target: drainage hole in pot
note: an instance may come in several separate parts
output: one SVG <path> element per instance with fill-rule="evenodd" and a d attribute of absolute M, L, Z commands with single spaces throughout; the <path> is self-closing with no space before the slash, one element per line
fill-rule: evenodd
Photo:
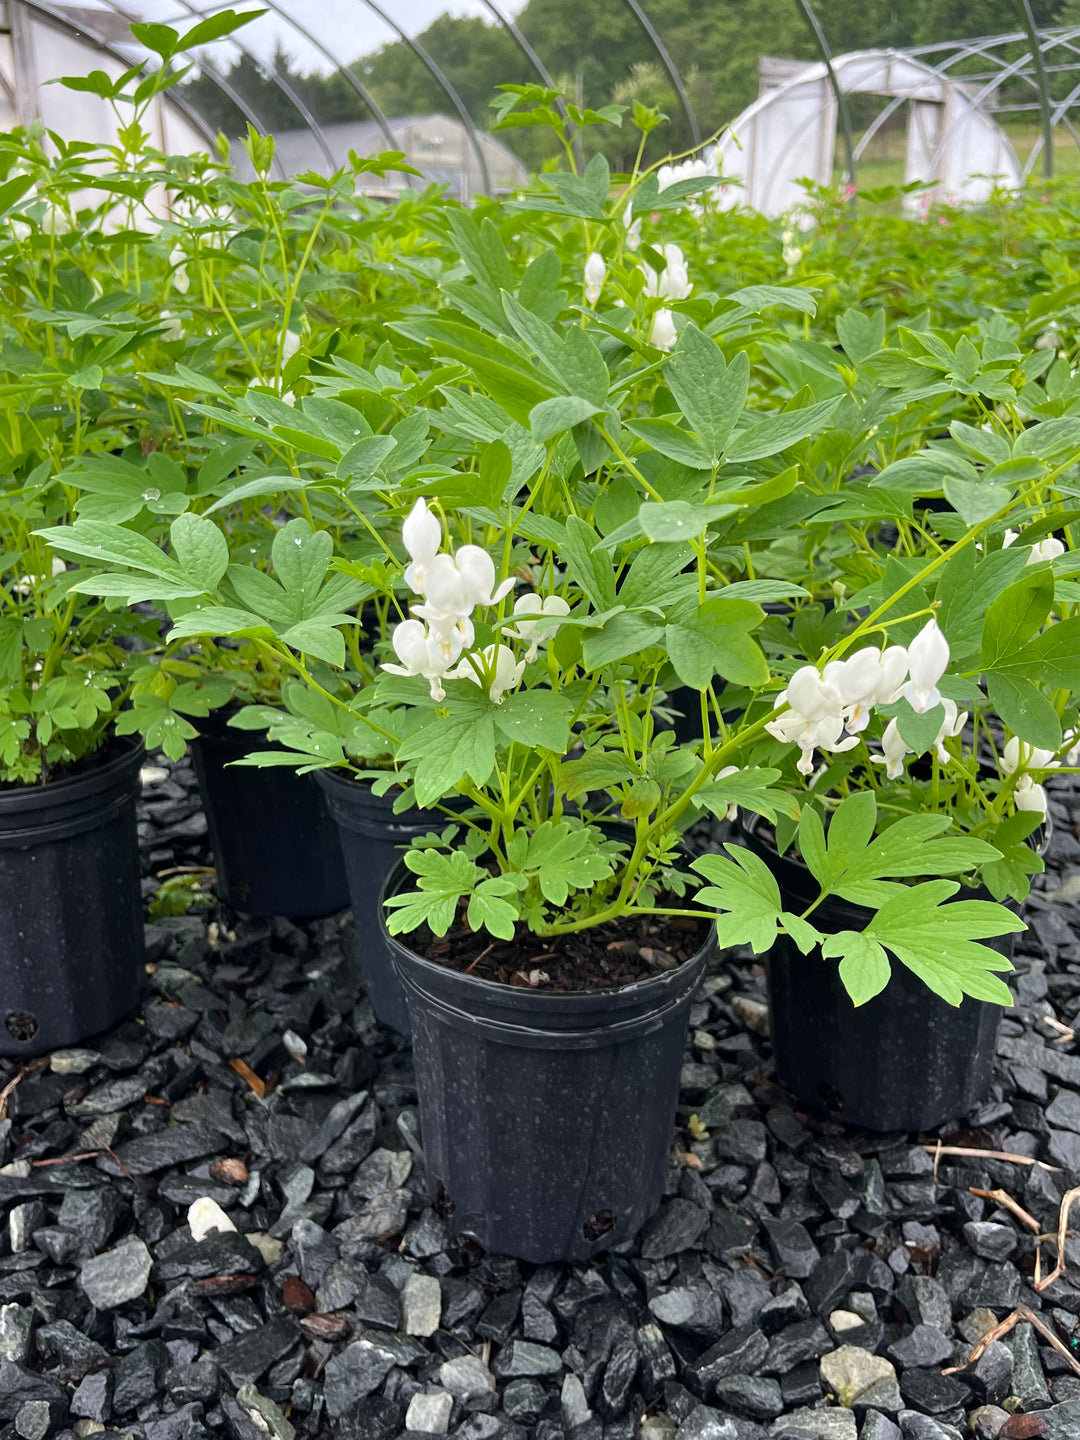
<path fill-rule="evenodd" d="M 440 1218 L 446 1220 L 453 1214 L 456 1208 L 455 1203 L 441 1180 L 438 1180 L 434 1208 Z"/>
<path fill-rule="evenodd" d="M 5 1022 L 6 1029 L 15 1040 L 23 1042 L 32 1040 L 38 1032 L 39 1026 L 38 1018 L 34 1014 L 27 1012 L 12 1011 L 7 1016 Z"/>
<path fill-rule="evenodd" d="M 845 1104 L 844 1096 L 837 1088 L 825 1081 L 819 1081 L 817 1088 L 819 1096 L 828 1110 L 837 1113 L 842 1112 Z"/>
<path fill-rule="evenodd" d="M 588 1242 L 594 1243 L 610 1232 L 616 1225 L 618 1216 L 616 1211 L 612 1209 L 601 1209 L 588 1218 L 584 1223 L 582 1229 L 583 1238 Z"/>

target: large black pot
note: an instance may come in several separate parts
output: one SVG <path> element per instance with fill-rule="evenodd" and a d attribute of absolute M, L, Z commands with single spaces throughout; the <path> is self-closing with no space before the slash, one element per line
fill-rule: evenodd
<path fill-rule="evenodd" d="M 113 1025 L 138 1004 L 144 973 L 143 913 L 136 811 L 143 746 L 140 740 L 116 740 L 105 763 L 67 779 L 0 790 L 0 1056 L 27 1056 L 71 1045 Z"/>
<path fill-rule="evenodd" d="M 564 994 L 515 988 L 447 969 L 421 957 L 386 932 L 380 905 L 380 922 L 409 1002 L 428 1188 L 458 1233 L 474 1239 L 487 1250 L 537 1262 L 585 1260 L 633 1236 L 660 1204 L 672 1131 L 689 1010 L 714 944 L 714 933 L 696 957 L 676 969 L 624 988 Z M 404 887 L 409 875 L 400 864 L 387 882 L 386 896 Z"/>
<path fill-rule="evenodd" d="M 415 837 L 443 829 L 448 819 L 441 811 L 412 808 L 395 815 L 393 793 L 377 797 L 368 783 L 355 780 L 344 772 L 325 770 L 315 773 L 339 830 L 362 967 L 368 995 L 378 1020 L 403 1035 L 410 1034 L 409 1011 L 405 996 L 393 967 L 391 953 L 375 917 L 381 910 L 381 894 L 387 878 L 401 857 L 401 852 Z"/>
<path fill-rule="evenodd" d="M 900 962 L 893 960 L 890 982 L 880 994 L 856 1008 L 840 981 L 838 960 L 824 960 L 816 948 L 804 957 L 788 937 L 778 937 L 767 958 L 771 1033 L 779 1082 L 800 1100 L 846 1123 L 882 1132 L 927 1130 L 950 1118 L 961 1118 L 985 1097 L 990 1087 L 1002 1007 L 968 997 L 956 1008 L 940 998 Z M 779 883 L 786 908 L 798 914 L 816 899 L 818 888 L 805 864 L 777 853 L 750 816 L 737 838 L 766 862 Z M 832 897 L 817 908 L 813 920 L 823 931 L 864 930 L 874 912 Z M 1012 934 L 983 942 L 1010 958 L 1015 938 Z M 962 898 L 991 900 L 988 890 L 964 892 Z"/>
<path fill-rule="evenodd" d="M 234 764 L 256 749 L 283 749 L 261 734 L 228 727 L 228 712 L 218 711 L 197 722 L 200 734 L 190 743 L 216 865 L 219 893 L 232 907 L 258 917 L 281 915 L 297 919 L 323 916 L 348 907 L 348 886 L 337 831 L 313 774 L 299 775 L 291 767 L 258 767 Z"/>

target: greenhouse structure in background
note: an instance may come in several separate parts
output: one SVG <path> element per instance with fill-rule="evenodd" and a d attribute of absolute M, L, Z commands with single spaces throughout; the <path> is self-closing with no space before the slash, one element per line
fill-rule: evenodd
<path fill-rule="evenodd" d="M 198 50 L 193 74 L 157 101 L 155 120 L 160 148 L 179 152 L 208 147 L 218 130 L 239 137 L 247 124 L 277 137 L 276 175 L 312 169 L 330 173 L 356 153 L 400 150 L 421 176 L 463 200 L 510 191 L 547 158 L 534 131 L 491 136 L 490 97 L 498 81 L 542 84 L 594 107 L 641 98 L 661 105 L 671 118 L 662 143 L 675 153 L 699 150 L 731 180 L 723 204 L 747 203 L 767 214 L 784 213 L 805 193 L 799 182 L 858 184 L 888 140 L 897 181 L 935 183 L 937 199 L 980 200 L 997 184 L 1014 187 L 1035 171 L 1051 174 L 1056 148 L 1080 143 L 1074 116 L 1080 100 L 1080 25 L 1041 27 L 1029 0 L 996 0 L 979 11 L 980 19 L 1012 20 L 1013 27 L 979 39 L 935 34 L 925 43 L 882 46 L 869 4 L 863 33 L 831 23 L 829 0 L 774 0 L 760 9 L 772 30 L 747 37 L 755 58 L 726 68 L 688 40 L 703 5 L 679 0 L 586 0 L 566 12 L 581 17 L 580 43 L 576 50 L 544 20 L 563 0 L 393 0 L 329 0 L 317 6 L 306 0 L 243 0 L 234 8 L 263 12 L 241 31 Z M 84 0 L 79 4 L 5 0 L 0 5 L 0 115 L 5 126 L 37 122 L 69 138 L 109 140 L 117 122 L 103 100 L 50 85 L 60 76 L 100 69 L 114 76 L 149 55 L 132 40 L 132 21 L 185 27 L 226 7 L 214 0 Z M 373 182 L 373 193 L 389 194 L 415 180 L 403 175 Z M 1056 14 L 1064 0 L 1047 0 L 1038 14 Z M 708 142 L 725 126 L 730 127 L 715 153 Z M 756 60 L 763 48 L 781 58 Z"/>

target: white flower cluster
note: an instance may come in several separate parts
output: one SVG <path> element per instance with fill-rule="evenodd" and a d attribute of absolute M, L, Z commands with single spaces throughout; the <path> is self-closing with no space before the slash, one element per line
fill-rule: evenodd
<path fill-rule="evenodd" d="M 935 743 L 941 748 L 947 735 L 959 734 L 967 718 L 951 701 L 943 701 L 937 686 L 949 663 L 949 645 L 932 617 L 909 647 L 891 646 L 882 651 L 872 646 L 860 649 L 844 660 L 829 662 L 821 672 L 813 665 L 802 666 L 791 678 L 786 689 L 777 697 L 776 707 L 790 707 L 765 727 L 771 735 L 785 743 L 796 743 L 802 752 L 797 769 L 806 776 L 812 774 L 815 748 L 838 753 L 855 747 L 874 707 L 904 698 L 916 713 L 926 713 L 943 702 L 947 715 Z M 891 720 L 882 740 L 890 779 L 902 773 L 903 755 L 909 752 L 899 735 L 895 720 Z"/>
<path fill-rule="evenodd" d="M 664 270 L 658 274 L 651 266 L 645 265 L 645 296 L 676 301 L 688 298 L 694 288 L 689 279 L 688 270 L 681 248 L 674 244 L 665 244 L 661 250 L 666 262 Z M 670 350 L 676 342 L 677 336 L 672 311 L 666 307 L 657 310 L 654 316 L 650 336 L 650 343 L 660 349 Z"/>
<path fill-rule="evenodd" d="M 1042 541 L 1032 544 L 1030 554 L 1025 564 L 1029 565 L 1046 561 L 1052 561 L 1065 553 L 1066 547 L 1062 541 L 1053 536 L 1049 536 Z M 1002 544 L 1002 549 L 1011 547 L 1020 537 L 1020 532 L 1008 528 L 1004 533 Z"/>
<path fill-rule="evenodd" d="M 687 267 L 681 248 L 674 243 L 664 244 L 661 250 L 666 262 L 664 270 L 658 274 L 649 266 L 645 265 L 645 294 L 650 297 L 667 299 L 676 301 L 688 298 L 694 287 L 689 280 Z"/>
<path fill-rule="evenodd" d="M 492 606 L 512 591 L 515 582 L 511 577 L 496 588 L 495 564 L 488 553 L 477 545 L 465 544 L 454 553 L 441 551 L 442 527 L 421 496 L 402 526 L 402 539 L 411 561 L 403 575 L 412 592 L 422 595 L 424 603 L 411 607 L 413 617 L 396 625 L 391 641 L 401 664 L 386 663 L 382 667 L 392 673 L 408 676 L 421 675 L 429 681 L 431 697 L 439 702 L 446 697 L 442 682 L 446 677 L 468 679 L 484 687 L 495 704 L 520 683 L 526 664 L 537 657 L 540 644 L 556 632 L 557 625 L 540 626 L 540 616 L 566 616 L 571 608 L 562 597 L 529 594 L 519 597 L 513 610 L 519 625 L 506 633 L 526 642 L 530 649 L 519 662 L 508 645 L 494 644 L 469 654 L 474 641 L 472 613 L 477 606 Z"/>
<path fill-rule="evenodd" d="M 703 158 L 692 158 L 673 165 L 669 164 L 661 165 L 656 173 L 660 193 L 681 181 L 712 176 L 719 178 L 715 163 L 715 153 L 712 165 Z"/>

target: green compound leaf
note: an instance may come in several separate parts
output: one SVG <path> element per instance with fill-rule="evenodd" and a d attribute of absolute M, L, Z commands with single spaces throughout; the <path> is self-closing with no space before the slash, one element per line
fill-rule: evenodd
<path fill-rule="evenodd" d="M 701 857 L 691 865 L 711 883 L 696 892 L 696 901 L 719 912 L 716 922 L 718 943 L 721 947 L 749 944 L 757 955 L 770 949 L 782 924 L 783 907 L 777 882 L 763 860 L 743 847 L 727 844 L 725 848 L 732 859 L 710 854 Z"/>
<path fill-rule="evenodd" d="M 405 852 L 405 865 L 418 877 L 418 889 L 390 897 L 385 903 L 387 909 L 392 911 L 387 920 L 388 930 L 394 935 L 413 931 L 426 922 L 435 935 L 444 935 L 453 923 L 459 899 L 471 893 L 487 874 L 460 850 L 448 851 L 413 848 Z"/>

